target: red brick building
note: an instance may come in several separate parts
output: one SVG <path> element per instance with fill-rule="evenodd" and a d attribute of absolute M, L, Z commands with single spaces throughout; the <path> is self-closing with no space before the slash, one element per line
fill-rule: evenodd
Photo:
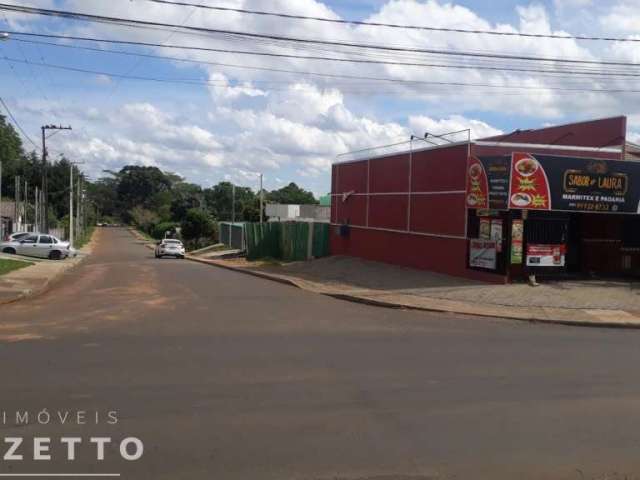
<path fill-rule="evenodd" d="M 451 142 L 442 137 L 441 145 L 430 145 L 421 139 L 408 142 L 405 151 L 367 156 L 334 164 L 332 170 L 331 252 L 341 254 L 483 280 L 501 282 L 530 273 L 571 274 L 588 273 L 615 274 L 635 272 L 640 266 L 640 162 L 640 148 L 626 141 L 626 117 L 616 117 L 535 130 L 516 131 L 509 134 L 473 141 Z"/>

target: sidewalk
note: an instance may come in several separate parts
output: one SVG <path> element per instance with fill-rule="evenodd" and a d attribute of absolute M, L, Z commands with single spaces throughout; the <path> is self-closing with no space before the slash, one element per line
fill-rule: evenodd
<path fill-rule="evenodd" d="M 35 264 L 28 267 L 13 271 L 0 276 L 0 305 L 10 303 L 42 293 L 46 290 L 65 273 L 80 264 L 92 251 L 97 233 L 93 237 L 84 247 L 79 250 L 76 257 L 59 261 L 22 257 L 15 257 L 3 254 L 2 257 L 19 260 L 24 259 Z"/>
<path fill-rule="evenodd" d="M 298 262 L 281 265 L 270 263 L 248 262 L 244 259 L 215 260 L 186 256 L 191 260 L 234 270 L 285 283 L 323 295 L 380 306 L 504 318 L 540 322 L 587 326 L 640 328 L 640 283 L 601 280 L 552 282 L 535 287 L 526 284 L 492 285 L 424 271 L 411 269 L 348 257 L 335 256 L 308 262 Z"/>

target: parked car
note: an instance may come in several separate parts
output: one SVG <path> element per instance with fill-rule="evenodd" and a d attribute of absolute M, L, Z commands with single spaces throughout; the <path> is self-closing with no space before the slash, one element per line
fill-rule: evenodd
<path fill-rule="evenodd" d="M 172 239 L 164 239 L 156 244 L 155 253 L 155 258 L 160 258 L 164 256 L 173 256 L 177 258 L 184 258 L 185 254 L 185 250 L 184 246 L 180 240 Z"/>
<path fill-rule="evenodd" d="M 16 241 L 29 235 L 36 232 L 16 232 L 14 233 L 5 235 L 5 237 L 2 241 Z"/>
<path fill-rule="evenodd" d="M 63 242 L 53 235 L 28 233 L 29 234 L 17 240 L 0 243 L 0 250 L 4 253 L 15 254 L 57 260 L 63 259 L 75 255 L 75 250 L 70 248 L 69 242 Z"/>

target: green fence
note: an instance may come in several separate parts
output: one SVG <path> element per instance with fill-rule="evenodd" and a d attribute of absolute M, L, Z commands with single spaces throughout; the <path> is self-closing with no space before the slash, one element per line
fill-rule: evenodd
<path fill-rule="evenodd" d="M 289 261 L 298 261 L 321 257 L 329 255 L 329 224 L 298 222 L 268 222 L 263 224 L 251 223 L 246 223 L 246 239 L 247 259 L 252 260 L 269 257 Z"/>

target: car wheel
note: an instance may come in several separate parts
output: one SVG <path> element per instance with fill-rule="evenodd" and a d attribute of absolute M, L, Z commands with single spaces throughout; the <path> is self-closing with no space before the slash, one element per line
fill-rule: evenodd
<path fill-rule="evenodd" d="M 7 247 L 3 249 L 3 253 L 12 254 L 16 254 L 16 250 L 15 249 L 10 247 Z"/>
<path fill-rule="evenodd" d="M 177 257 L 180 259 L 184 259 L 185 258 L 184 255 L 181 255 Z"/>
<path fill-rule="evenodd" d="M 52 260 L 60 260 L 61 258 L 61 252 L 59 251 L 51 251 L 49 254 L 49 259 Z"/>

